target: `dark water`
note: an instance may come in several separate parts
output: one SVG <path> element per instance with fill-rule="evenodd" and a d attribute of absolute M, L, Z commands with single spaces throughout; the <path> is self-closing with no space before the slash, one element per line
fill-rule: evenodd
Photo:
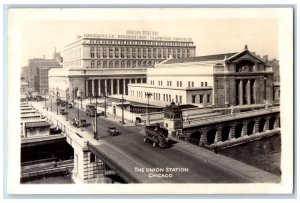
<path fill-rule="evenodd" d="M 226 149 L 217 152 L 221 154 L 227 156 L 245 163 L 256 167 L 270 172 L 277 175 L 281 175 L 280 163 L 281 161 L 281 137 L 279 134 L 274 136 L 255 141 L 249 143 Z"/>

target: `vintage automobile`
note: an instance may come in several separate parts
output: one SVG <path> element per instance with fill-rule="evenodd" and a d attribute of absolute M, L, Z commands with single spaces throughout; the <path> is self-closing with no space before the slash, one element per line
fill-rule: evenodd
<path fill-rule="evenodd" d="M 68 114 L 68 111 L 67 113 L 65 109 L 60 109 L 60 114 L 64 115 Z"/>
<path fill-rule="evenodd" d="M 72 125 L 78 128 L 82 127 L 86 127 L 90 125 L 90 123 L 86 123 L 88 122 L 84 119 L 79 120 L 76 118 L 75 118 L 71 121 L 71 125 Z"/>
<path fill-rule="evenodd" d="M 116 127 L 109 127 L 107 131 L 109 135 L 114 136 L 121 134 L 119 133 L 121 132 L 117 131 Z"/>

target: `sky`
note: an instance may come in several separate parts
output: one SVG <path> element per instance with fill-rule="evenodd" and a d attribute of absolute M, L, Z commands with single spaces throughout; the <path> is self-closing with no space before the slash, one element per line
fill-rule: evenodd
<path fill-rule="evenodd" d="M 247 43 L 249 50 L 255 52 L 260 55 L 269 55 L 269 59 L 279 58 L 278 45 L 278 17 L 275 9 L 205 9 L 201 8 L 195 9 L 168 9 L 164 8 L 158 9 L 99 9 L 11 9 L 9 12 L 9 23 L 8 42 L 14 45 L 11 50 L 17 57 L 20 61 L 20 66 L 26 66 L 29 58 L 42 58 L 44 54 L 46 58 L 52 58 L 54 46 L 58 52 L 61 52 L 65 46 L 75 40 L 77 35 L 83 35 L 84 33 L 99 34 L 125 34 L 127 30 L 150 31 L 156 31 L 160 37 L 179 37 L 192 38 L 196 48 L 196 56 L 242 51 Z"/>

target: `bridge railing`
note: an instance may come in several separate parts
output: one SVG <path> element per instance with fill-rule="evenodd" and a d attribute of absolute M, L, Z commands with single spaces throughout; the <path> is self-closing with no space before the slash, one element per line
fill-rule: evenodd
<path fill-rule="evenodd" d="M 278 108 L 270 108 L 266 109 L 261 109 L 250 111 L 236 113 L 224 115 L 212 116 L 203 118 L 195 119 L 191 120 L 193 121 L 184 121 L 185 126 L 186 125 L 200 123 L 212 122 L 217 121 L 229 119 L 234 117 L 237 118 L 242 118 L 246 116 L 244 115 L 251 116 L 260 115 L 264 113 L 269 113 L 274 111 L 275 112 L 279 110 Z"/>
<path fill-rule="evenodd" d="M 50 124 L 51 124 L 55 125 L 61 129 L 63 134 L 65 134 L 67 137 L 67 141 L 72 142 L 73 140 L 83 147 L 84 150 L 87 149 L 87 139 L 80 135 L 82 133 L 78 130 L 73 129 L 74 127 L 70 125 L 71 124 L 66 121 L 62 119 L 64 118 L 60 118 L 56 115 L 51 115 L 51 112 L 49 112 L 38 105 L 34 105 L 33 103 L 33 107 L 37 109 L 41 114 L 43 114 Z M 72 138 L 70 139 L 68 141 L 68 138 Z M 73 144 L 71 143 L 70 143 L 71 145 Z"/>

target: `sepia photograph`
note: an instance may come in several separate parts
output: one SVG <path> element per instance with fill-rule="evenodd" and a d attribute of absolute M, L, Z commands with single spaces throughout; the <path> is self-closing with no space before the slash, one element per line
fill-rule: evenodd
<path fill-rule="evenodd" d="M 8 22 L 8 133 L 7 137 L 8 147 L 8 193 L 15 194 L 213 194 L 290 194 L 293 190 L 293 148 L 294 144 L 293 119 L 293 8 L 265 8 L 9 8 L 7 12 Z"/>

